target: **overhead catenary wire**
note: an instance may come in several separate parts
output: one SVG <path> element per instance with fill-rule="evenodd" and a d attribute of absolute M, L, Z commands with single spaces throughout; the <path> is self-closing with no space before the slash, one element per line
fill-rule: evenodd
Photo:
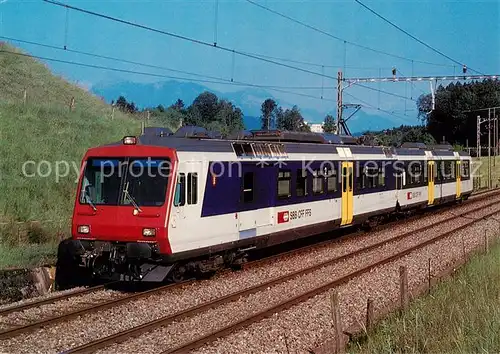
<path fill-rule="evenodd" d="M 410 81 L 412 87 L 416 89 L 417 90 L 418 90 L 424 94 L 424 95 L 428 93 L 426 92 L 420 88 L 416 86 L 414 82 L 412 81 Z M 404 73 L 402 72 L 398 69 L 397 68 L 397 72 L 402 75 L 401 76 L 405 77 Z M 412 75 L 413 77 L 413 72 Z"/>
<path fill-rule="evenodd" d="M 335 80 L 338 78 L 332 76 L 288 64 L 267 58 L 256 53 L 245 52 L 218 45 L 198 39 L 159 29 L 138 23 L 92 11 L 53 0 L 41 0 L 47 3 L 90 15 L 134 27 L 160 34 L 181 40 L 186 41 L 203 46 L 214 48 L 218 50 L 243 56 L 256 60 L 279 66 L 317 76 L 321 76 Z"/>
<path fill-rule="evenodd" d="M 392 111 L 385 110 L 375 106 L 366 101 L 363 100 L 349 93 L 345 92 L 344 95 L 348 96 L 355 100 L 362 103 L 361 104 L 361 105 L 367 108 L 369 108 L 391 115 L 400 119 L 404 121 L 406 121 L 406 118 L 396 114 Z"/>
<path fill-rule="evenodd" d="M 231 83 L 243 85 L 247 85 L 247 83 L 235 81 L 234 78 L 235 67 L 234 56 L 233 56 L 231 72 L 231 78 L 229 79 L 192 72 L 166 67 L 160 66 L 134 61 L 108 56 L 68 48 L 64 49 L 60 47 L 48 44 L 20 39 L 11 37 L 0 36 L 0 39 L 3 39 L 42 47 L 57 50 L 83 55 L 96 58 L 109 60 L 127 64 L 136 65 L 156 69 L 168 71 L 185 74 L 191 76 L 204 78 L 210 80 L 194 80 L 191 78 L 180 78 L 182 79 L 195 81 L 205 83 L 229 84 Z M 333 86 L 325 86 L 322 82 L 322 86 L 292 86 L 264 85 L 256 84 L 255 87 L 264 88 L 272 90 L 321 90 L 321 96 L 316 98 L 324 98 L 324 90 L 336 90 L 337 88 Z M 405 99 L 410 100 L 410 98 L 386 91 L 372 88 L 358 83 L 355 85 L 360 87 L 388 95 Z M 169 76 L 166 78 L 174 78 Z M 255 85 L 249 83 L 248 85 Z M 295 91 L 293 94 L 297 94 Z"/>
<path fill-rule="evenodd" d="M 66 52 L 102 59 L 114 61 L 126 64 L 136 65 L 156 69 L 180 73 L 192 76 L 199 77 L 216 80 L 226 81 L 226 79 L 219 77 L 203 74 L 181 70 L 168 67 L 161 66 L 139 62 L 125 59 L 119 58 L 87 52 L 69 48 L 62 48 L 58 46 L 48 44 L 39 42 L 25 40 L 17 38 L 4 36 L 0 36 L 0 39 L 22 43 L 57 50 L 63 50 Z"/>
<path fill-rule="evenodd" d="M 451 57 L 434 47 L 426 43 L 410 33 L 380 14 L 363 3 L 359 0 L 353 0 L 357 3 L 379 18 L 393 27 L 397 29 L 408 36 L 429 49 L 451 61 L 461 66 L 466 64 Z M 470 70 L 482 75 L 485 74 L 469 67 Z M 251 0 L 246 0 L 249 1 Z"/>
<path fill-rule="evenodd" d="M 259 57 L 271 59 L 285 62 L 289 62 L 304 65 L 312 66 L 320 68 L 322 67 L 327 68 L 332 68 L 339 69 L 343 67 L 343 64 L 331 65 L 327 64 L 317 63 L 306 61 L 302 61 L 294 59 L 285 58 L 267 55 L 261 54 L 257 54 Z M 348 65 L 344 66 L 348 69 L 365 70 L 377 70 L 380 68 L 376 67 L 369 67 L 353 66 Z M 390 67 L 389 67 L 384 68 L 389 70 L 392 68 Z"/>
<path fill-rule="evenodd" d="M 452 65 L 442 64 L 418 60 L 410 58 L 380 50 L 367 46 L 357 43 L 349 41 L 330 33 L 323 30 L 319 28 L 296 19 L 290 16 L 270 8 L 255 1 L 251 0 L 245 0 L 249 3 L 262 9 L 300 25 L 309 29 L 327 36 L 334 39 L 350 45 L 359 48 L 388 56 L 407 61 L 436 66 L 445 67 L 453 67 Z"/>
<path fill-rule="evenodd" d="M 373 91 L 381 93 L 395 97 L 401 98 L 405 100 L 409 100 L 415 102 L 417 102 L 418 101 L 414 99 L 403 95 L 401 95 L 383 90 L 374 88 L 360 84 L 361 83 L 356 83 L 355 86 L 359 87 Z"/>
<path fill-rule="evenodd" d="M 191 81 L 195 82 L 208 83 L 227 85 L 242 86 L 269 89 L 278 92 L 321 100 L 336 102 L 335 100 L 327 99 L 307 94 L 285 90 L 280 88 L 277 86 L 270 86 L 234 81 L 222 81 L 199 79 L 195 79 L 183 77 L 166 75 L 118 68 L 110 67 L 79 62 L 46 57 L 14 52 L 6 50 L 0 50 L 0 53 L 4 53 L 18 56 L 34 58 L 42 60 L 72 65 L 89 68 L 139 75 L 160 78 L 165 78 L 169 79 Z"/>
<path fill-rule="evenodd" d="M 102 59 L 119 62 L 120 63 L 129 64 L 167 71 L 184 74 L 186 75 L 203 78 L 208 80 L 194 80 L 191 78 L 183 78 L 186 80 L 200 82 L 224 84 L 232 84 L 230 83 L 238 84 L 238 82 L 234 80 L 234 76 L 230 79 L 193 72 L 167 67 L 145 63 L 119 58 L 73 49 L 68 48 L 66 49 L 56 46 L 44 43 L 25 40 L 12 37 L 0 36 L 0 39 L 38 46 L 51 49 L 87 56 Z M 320 87 L 296 86 L 265 85 L 257 85 L 258 87 L 272 89 L 320 89 Z M 336 87 L 327 87 L 327 89 L 336 89 Z M 247 84 L 240 82 L 239 84 L 243 86 Z M 234 75 L 234 66 L 231 71 Z M 173 76 L 168 76 L 168 78 L 173 78 Z M 216 81 L 210 81 L 212 80 L 218 80 Z"/>

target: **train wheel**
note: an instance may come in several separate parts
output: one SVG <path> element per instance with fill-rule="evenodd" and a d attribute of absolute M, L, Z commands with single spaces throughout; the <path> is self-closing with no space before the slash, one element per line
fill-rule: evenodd
<path fill-rule="evenodd" d="M 171 281 L 175 283 L 179 283 L 185 280 L 186 270 L 186 268 L 182 266 L 175 266 L 169 277 Z"/>
<path fill-rule="evenodd" d="M 86 269 L 79 266 L 78 255 L 74 248 L 74 244 L 70 238 L 61 242 L 58 247 L 58 251 L 56 267 L 55 286 L 57 290 L 66 290 L 77 286 L 81 286 L 90 284 L 91 280 L 90 272 Z"/>

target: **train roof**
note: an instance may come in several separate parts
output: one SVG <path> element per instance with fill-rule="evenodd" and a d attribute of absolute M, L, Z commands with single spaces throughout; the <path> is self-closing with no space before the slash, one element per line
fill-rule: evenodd
<path fill-rule="evenodd" d="M 189 126 L 184 126 L 174 133 L 167 128 L 146 127 L 143 134 L 137 137 L 137 143 L 143 145 L 167 147 L 184 152 L 198 152 L 231 153 L 235 151 L 234 144 L 256 144 L 260 146 L 267 145 L 282 145 L 288 154 L 308 154 L 337 153 L 337 147 L 350 148 L 352 155 L 384 155 L 389 157 L 393 155 L 406 156 L 426 156 L 428 151 L 432 151 L 432 155 L 442 157 L 455 156 L 453 149 L 449 144 L 433 145 L 426 145 L 422 143 L 405 143 L 400 148 L 365 145 L 358 145 L 356 138 L 349 136 L 339 136 L 334 134 L 324 133 L 292 132 L 276 130 L 268 131 L 246 131 L 235 133 L 224 139 L 219 133 L 209 131 L 204 128 Z M 459 151 L 459 156 L 469 156 L 466 152 Z M 122 145 L 121 141 L 110 145 Z"/>

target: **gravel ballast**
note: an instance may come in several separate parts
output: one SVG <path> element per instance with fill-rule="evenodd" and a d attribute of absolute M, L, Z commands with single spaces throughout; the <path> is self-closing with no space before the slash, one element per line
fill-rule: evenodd
<path fill-rule="evenodd" d="M 295 255 L 284 257 L 280 260 L 241 272 L 226 273 L 209 280 L 199 282 L 170 291 L 155 295 L 120 306 L 42 329 L 36 332 L 0 342 L 0 347 L 9 352 L 38 352 L 42 353 L 59 351 L 82 344 L 187 308 L 271 279 L 353 251 L 409 231 L 416 230 L 431 223 L 451 217 L 450 213 L 430 215 L 411 222 L 398 224 L 389 229 L 364 235 Z M 132 351 L 136 348 L 148 353 L 145 343 L 150 343 L 151 347 L 158 345 L 155 352 L 160 348 L 166 349 L 165 345 L 174 345 L 181 339 L 187 339 L 189 329 L 194 330 L 193 335 L 200 335 L 196 328 L 211 329 L 213 325 L 227 324 L 241 318 L 233 312 L 245 300 L 241 300 L 212 311 L 220 311 L 201 315 L 198 321 L 179 323 L 154 332 L 166 331 L 173 334 L 159 334 L 139 337 L 114 348 L 119 351 Z M 343 262 L 347 265 L 338 264 L 322 269 L 322 273 L 314 273 L 300 281 L 294 280 L 265 292 L 248 297 L 247 307 L 257 311 L 269 306 L 283 298 L 282 294 L 289 296 L 301 292 L 304 286 L 310 287 L 334 275 L 345 274 L 349 267 L 359 266 L 360 262 L 367 262 L 381 256 L 380 248 L 371 255 L 367 254 L 362 259 Z M 453 213 L 461 213 L 479 206 L 491 203 L 494 197 L 475 203 L 469 203 L 454 209 Z M 476 211 L 472 216 L 479 217 L 491 210 Z M 450 229 L 458 226 L 459 222 L 446 223 Z M 185 335 L 174 336 L 176 331 L 184 331 Z M 434 229 L 427 230 L 429 234 L 438 232 Z M 390 244 L 387 248 L 402 247 Z M 214 315 L 221 320 L 214 323 Z M 439 231 L 444 232 L 444 226 L 439 226 Z M 412 282 L 412 274 L 409 268 L 409 277 Z M 427 258 L 425 258 L 425 272 L 427 269 Z M 163 341 L 166 336 L 169 340 L 168 344 Z M 290 335 L 290 344 L 295 336 Z M 205 323 L 203 319 L 208 319 L 209 323 Z"/>

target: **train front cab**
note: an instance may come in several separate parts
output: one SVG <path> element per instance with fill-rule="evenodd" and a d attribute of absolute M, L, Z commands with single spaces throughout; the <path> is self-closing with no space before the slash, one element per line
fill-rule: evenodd
<path fill-rule="evenodd" d="M 169 269 L 161 264 L 160 257 L 172 253 L 165 225 L 169 212 L 174 184 L 170 174 L 175 171 L 176 157 L 174 151 L 168 148 L 139 145 L 135 137 L 132 144 L 124 139 L 123 143 L 91 149 L 87 152 L 82 164 L 82 174 L 80 178 L 72 219 L 72 238 L 64 241 L 59 245 L 56 282 L 60 288 L 77 285 L 86 275 L 104 279 L 156 281 L 168 273 Z"/>

